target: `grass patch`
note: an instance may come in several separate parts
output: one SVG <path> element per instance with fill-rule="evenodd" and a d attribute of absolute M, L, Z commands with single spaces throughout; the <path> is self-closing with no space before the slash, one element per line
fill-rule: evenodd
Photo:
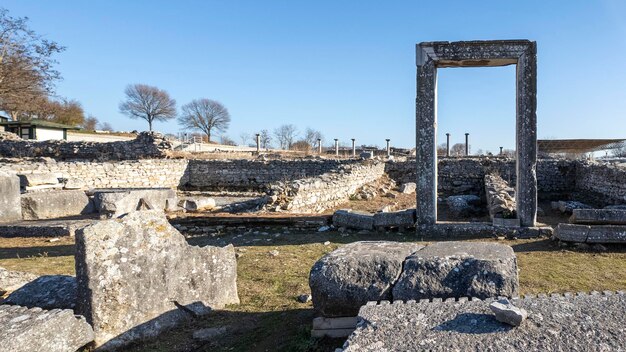
<path fill-rule="evenodd" d="M 297 231 L 289 229 L 290 233 L 275 237 L 275 233 L 285 233 L 284 229 L 265 230 L 270 234 L 262 237 L 253 245 L 237 245 L 238 259 L 238 287 L 241 304 L 230 306 L 225 309 L 191 322 L 152 341 L 129 347 L 130 351 L 330 351 L 342 344 L 342 340 L 315 340 L 310 338 L 309 333 L 314 315 L 311 303 L 300 303 L 295 299 L 299 294 L 309 293 L 308 280 L 309 271 L 314 262 L 327 253 L 346 243 L 361 240 L 379 240 L 414 241 L 416 237 L 396 233 L 361 235 L 333 232 Z M 521 294 L 541 293 L 614 290 L 626 290 L 626 246 L 607 246 L 609 250 L 604 253 L 599 253 L 560 248 L 554 242 L 544 239 L 533 240 L 497 241 L 512 246 L 516 252 L 520 271 Z M 0 265 L 13 270 L 31 271 L 42 274 L 74 274 L 73 243 L 69 238 L 53 244 L 44 239 L 0 239 Z M 192 339 L 193 332 L 204 327 L 229 326 L 227 333 L 209 342 L 199 342 Z M 198 239 L 192 239 L 190 243 L 211 243 Z M 272 250 L 278 250 L 278 256 L 269 255 Z M 229 241 L 229 237 L 219 239 Z"/>

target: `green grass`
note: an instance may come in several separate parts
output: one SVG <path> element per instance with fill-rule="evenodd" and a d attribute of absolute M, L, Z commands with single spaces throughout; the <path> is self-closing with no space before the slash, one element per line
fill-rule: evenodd
<path fill-rule="evenodd" d="M 295 299 L 300 294 L 309 293 L 308 280 L 309 271 L 314 262 L 327 253 L 346 243 L 359 240 L 372 240 L 383 239 L 401 241 L 414 241 L 414 237 L 395 234 L 343 235 L 336 232 L 319 233 L 311 231 L 306 233 L 283 235 L 269 244 L 238 246 L 238 287 L 241 304 L 231 306 L 189 323 L 150 342 L 136 345 L 127 350 L 134 351 L 332 351 L 343 344 L 341 340 L 314 340 L 308 337 L 314 315 L 311 303 L 300 303 Z M 519 260 L 521 294 L 588 291 L 617 290 L 626 290 L 626 246 L 611 246 L 607 252 L 599 253 L 560 248 L 551 240 L 540 239 L 536 240 L 497 241 L 513 246 Z M 61 242 L 49 243 L 40 239 L 0 239 L 0 265 L 10 269 L 30 271 L 42 274 L 73 273 L 73 246 L 70 238 Z M 193 340 L 191 336 L 194 330 L 216 326 L 229 326 L 228 333 L 204 345 Z M 270 250 L 279 250 L 279 255 L 275 257 L 269 255 Z M 324 241 L 330 241 L 331 245 L 324 245 Z"/>

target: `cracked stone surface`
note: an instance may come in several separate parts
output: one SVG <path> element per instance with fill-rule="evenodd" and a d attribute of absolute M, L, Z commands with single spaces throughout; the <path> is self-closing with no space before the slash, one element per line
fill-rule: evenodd
<path fill-rule="evenodd" d="M 101 221 L 78 232 L 76 236 L 76 269 L 78 285 L 78 297 L 76 311 L 85 316 L 94 328 L 96 346 L 102 349 L 117 349 L 133 341 L 156 336 L 164 330 L 175 326 L 189 317 L 205 313 L 211 309 L 219 309 L 228 304 L 239 303 L 236 284 L 237 268 L 234 246 L 218 247 L 200 247 L 188 245 L 185 239 L 167 220 L 162 211 L 137 211 L 115 219 Z"/>
<path fill-rule="evenodd" d="M 365 305 L 359 312 L 357 328 L 344 345 L 344 352 L 393 351 L 584 351 L 623 351 L 626 335 L 625 325 L 626 295 L 621 292 L 602 295 L 572 295 L 512 300 L 513 304 L 528 311 L 528 318 L 520 327 L 512 327 L 496 320 L 489 308 L 489 301 L 451 301 L 398 303 L 382 305 Z"/>
<path fill-rule="evenodd" d="M 11 293 L 3 303 L 28 307 L 39 307 L 45 309 L 74 309 L 76 302 L 76 277 L 65 275 L 44 275 L 26 284 L 17 290 Z"/>
<path fill-rule="evenodd" d="M 92 328 L 86 321 L 84 317 L 74 315 L 73 310 L 65 309 L 43 310 L 39 308 L 30 308 L 0 304 L 0 350 L 15 352 L 61 352 L 76 351 L 93 340 L 94 336 Z"/>
<path fill-rule="evenodd" d="M 392 286 L 399 276 L 402 270 L 402 263 L 408 255 L 423 248 L 421 244 L 379 241 L 362 241 L 348 244 L 337 249 L 317 261 L 311 269 L 309 284 L 311 290 L 313 304 L 317 312 L 327 317 L 355 316 L 362 305 L 373 300 L 390 300 Z"/>

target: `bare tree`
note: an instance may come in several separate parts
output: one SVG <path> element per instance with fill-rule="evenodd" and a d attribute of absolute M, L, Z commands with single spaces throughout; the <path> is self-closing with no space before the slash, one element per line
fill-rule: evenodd
<path fill-rule="evenodd" d="M 145 119 L 149 125 L 149 131 L 152 131 L 152 125 L 154 121 L 164 121 L 176 117 L 176 101 L 170 97 L 167 92 L 156 87 L 142 84 L 134 84 L 128 86 L 125 90 L 126 100 L 120 103 L 119 108 L 120 112 L 133 119 L 138 118 Z"/>
<path fill-rule="evenodd" d="M 10 114 L 12 119 L 16 119 L 20 112 L 24 111 L 24 107 L 36 98 L 49 95 L 53 90 L 55 81 L 60 80 L 60 73 L 52 68 L 57 62 L 51 57 L 57 53 L 62 52 L 65 48 L 52 41 L 44 39 L 27 27 L 28 17 L 14 18 L 9 15 L 6 9 L 0 7 L 0 109 Z"/>
<path fill-rule="evenodd" d="M 626 157 L 626 143 L 622 143 L 622 145 L 612 150 L 611 154 L 615 157 Z"/>
<path fill-rule="evenodd" d="M 465 153 L 465 144 L 463 143 L 457 143 L 453 145 L 450 150 L 450 155 L 453 156 L 463 156 Z"/>
<path fill-rule="evenodd" d="M 220 144 L 224 145 L 235 146 L 237 145 L 237 143 L 229 137 L 226 135 L 221 135 L 220 138 Z"/>
<path fill-rule="evenodd" d="M 243 132 L 242 132 L 239 136 L 241 140 L 243 146 L 247 145 L 250 141 L 251 139 L 251 135 L 249 133 Z"/>
<path fill-rule="evenodd" d="M 104 131 L 108 131 L 110 132 L 114 131 L 113 127 L 108 122 L 104 122 L 100 124 L 99 125 L 99 129 Z"/>
<path fill-rule="evenodd" d="M 294 141 L 297 135 L 297 128 L 292 124 L 285 124 L 274 130 L 274 135 L 279 144 L 280 148 L 286 150 L 290 148 Z"/>
<path fill-rule="evenodd" d="M 268 130 L 264 129 L 260 131 L 260 140 L 261 146 L 263 149 L 267 149 L 271 147 L 271 141 L 272 139 L 270 134 Z"/>
<path fill-rule="evenodd" d="M 185 128 L 195 130 L 201 130 L 207 137 L 210 142 L 212 131 L 224 132 L 228 129 L 231 119 L 229 112 L 221 103 L 213 100 L 203 98 L 194 100 L 182 107 L 182 114 L 178 119 L 178 123 Z"/>
<path fill-rule="evenodd" d="M 447 144 L 445 143 L 443 143 L 437 146 L 437 155 L 441 157 L 443 157 L 447 155 Z"/>
<path fill-rule="evenodd" d="M 303 140 L 307 142 L 311 147 L 317 145 L 319 139 L 323 141 L 324 140 L 323 136 L 320 131 L 315 130 L 311 128 L 306 128 L 305 133 L 304 139 Z"/>
<path fill-rule="evenodd" d="M 84 121 L 81 127 L 85 130 L 90 131 L 95 131 L 97 127 L 98 123 L 98 119 L 94 116 L 93 115 L 89 115 Z"/>

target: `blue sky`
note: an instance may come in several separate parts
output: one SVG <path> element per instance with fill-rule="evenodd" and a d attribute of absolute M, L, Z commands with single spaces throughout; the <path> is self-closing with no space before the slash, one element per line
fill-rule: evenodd
<path fill-rule="evenodd" d="M 371 1 L 55 1 L 3 0 L 2 5 L 14 16 L 29 16 L 32 29 L 68 47 L 58 58 L 64 80 L 58 84 L 57 94 L 81 101 L 86 111 L 120 130 L 148 129 L 144 120 L 130 120 L 117 112 L 126 84 L 143 83 L 166 89 L 181 105 L 201 96 L 220 101 L 229 109 L 233 120 L 227 135 L 238 141 L 242 131 L 251 134 L 265 128 L 271 130 L 284 123 L 293 123 L 302 131 L 307 127 L 319 129 L 330 142 L 335 137 L 348 144 L 351 137 L 362 143 L 384 145 L 384 138 L 392 138 L 392 145 L 410 147 L 415 145 L 415 44 L 421 41 L 491 39 L 529 39 L 538 41 L 538 138 L 626 138 L 626 2 L 620 0 L 582 1 Z M 465 132 L 470 133 L 472 149 L 495 150 L 514 147 L 515 90 L 514 67 L 439 70 L 439 141 L 444 142 L 446 131 L 452 133 L 452 143 L 463 142 Z M 156 124 L 156 130 L 178 132 L 176 120 Z"/>

